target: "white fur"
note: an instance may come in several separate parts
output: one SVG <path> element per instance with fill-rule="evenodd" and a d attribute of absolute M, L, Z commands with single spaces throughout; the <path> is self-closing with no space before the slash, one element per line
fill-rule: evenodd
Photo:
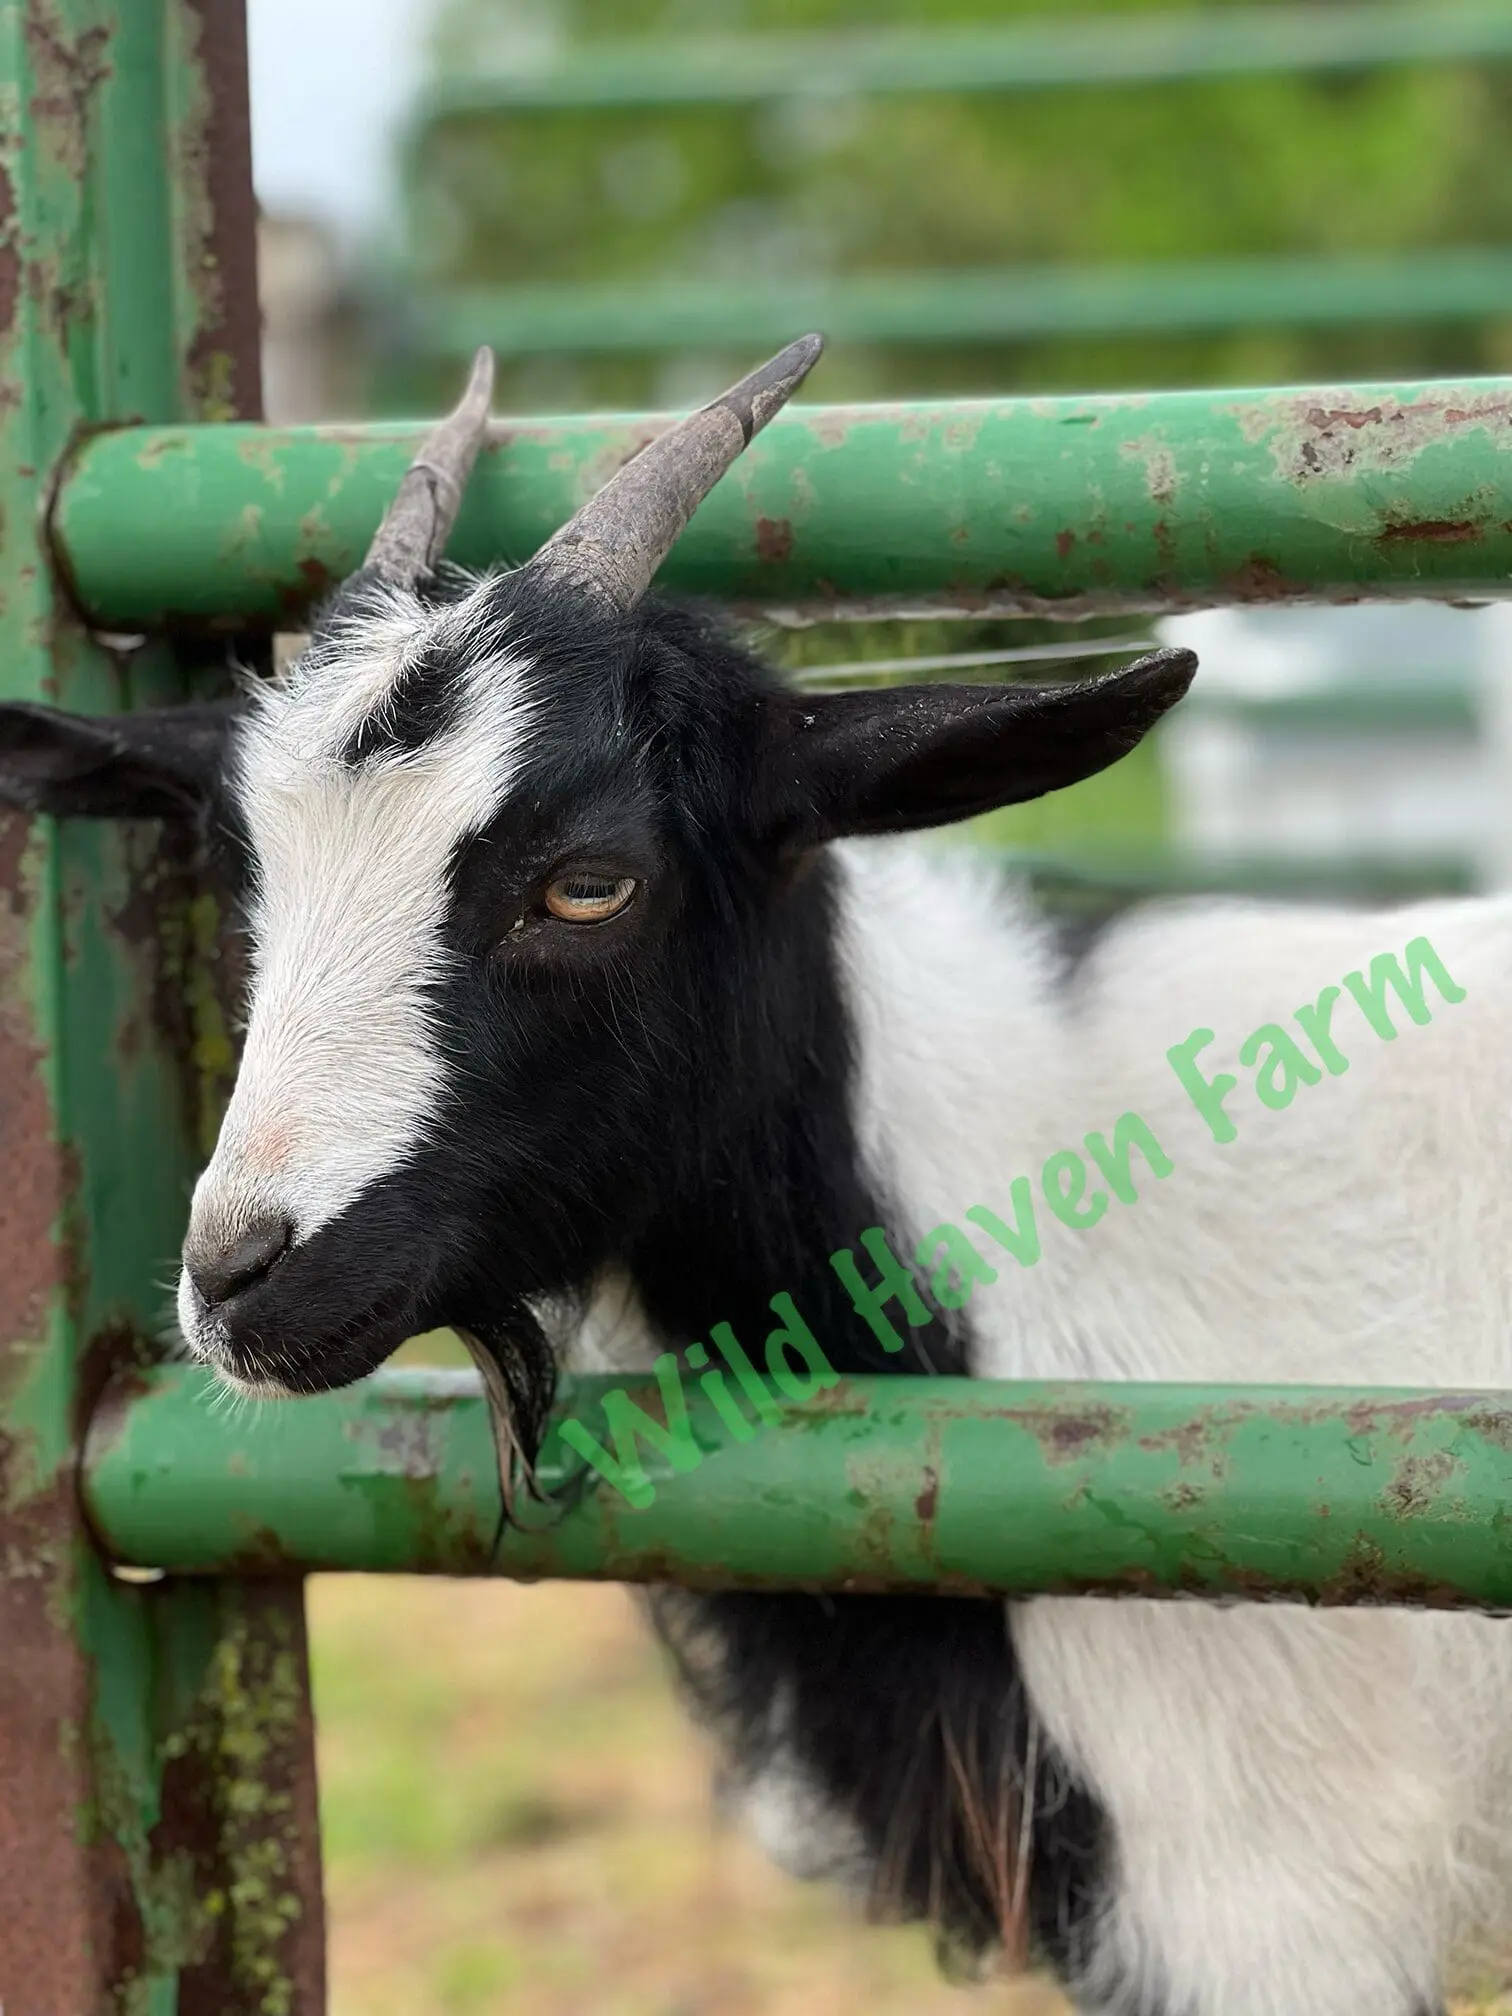
<path fill-rule="evenodd" d="M 774 1748 L 773 1760 L 746 1782 L 733 1789 L 739 1812 L 761 1849 L 782 1869 L 801 1880 L 824 1880 L 839 1885 L 859 1900 L 866 1895 L 871 1875 L 871 1857 L 861 1829 L 827 1802 L 798 1764 L 787 1734 L 793 1720 L 793 1701 L 782 1694 L 770 1703 L 770 1735 Z"/>
<path fill-rule="evenodd" d="M 339 759 L 354 730 L 392 691 L 417 649 L 428 642 L 466 652 L 475 635 L 473 597 L 432 615 L 396 591 L 389 619 L 353 627 L 360 653 L 336 648 L 294 666 L 288 684 L 265 691 L 240 736 L 235 784 L 257 862 L 253 1004 L 241 1065 L 216 1149 L 193 1194 L 191 1240 L 221 1246 L 270 1214 L 292 1221 L 295 1244 L 308 1238 L 408 1156 L 422 1140 L 442 1082 L 444 1031 L 437 1027 L 430 992 L 448 957 L 439 932 L 447 907 L 446 870 L 456 843 L 488 822 L 508 794 L 529 731 L 526 667 L 494 647 L 472 660 L 456 725 L 418 752 L 383 754 L 354 769 Z M 180 1323 L 192 1347 L 208 1347 L 213 1326 L 184 1273 L 179 1288 Z"/>
<path fill-rule="evenodd" d="M 1494 899 L 1367 915 L 1184 903 L 1120 928 L 1065 999 L 1046 986 L 1049 950 L 1029 912 L 1010 919 L 970 865 L 886 844 L 844 848 L 846 967 L 862 1040 L 861 1125 L 868 1157 L 920 1233 L 983 1202 L 1006 1217 L 1012 1176 L 1034 1180 L 1044 1256 L 1028 1271 L 967 1227 L 1000 1276 L 970 1303 L 981 1376 L 1512 1386 L 1512 1044 L 1507 1039 L 1512 901 Z M 1505 1914 L 1511 1834 L 1512 1627 L 1477 1615 L 1044 1599 L 1013 1605 L 1013 1634 L 1038 1716 L 1109 1813 L 1119 1866 L 1087 2008 L 1114 1982 L 1143 1984 L 1152 2008 L 1214 2016 L 1396 2016 L 1435 2005 L 1446 1946 L 1488 1914 Z M 1332 1024 L 1350 1070 L 1302 1089 L 1285 1112 L 1262 1108 L 1236 1055 L 1244 1036 L 1424 933 L 1467 996 L 1451 1007 L 1425 984 L 1433 1021 L 1382 1041 L 1346 994 Z M 1050 1217 L 1035 1182 L 1042 1159 L 1131 1110 L 1145 1118 L 1176 1166 L 1158 1182 L 1134 1159 L 1139 1198 L 1078 1233 Z M 1235 1072 L 1234 1142 L 1217 1145 L 1165 1059 L 1199 1025 L 1217 1032 L 1201 1068 Z"/>

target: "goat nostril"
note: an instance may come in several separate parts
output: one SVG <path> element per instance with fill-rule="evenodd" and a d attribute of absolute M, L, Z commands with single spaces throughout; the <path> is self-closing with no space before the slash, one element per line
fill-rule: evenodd
<path fill-rule="evenodd" d="M 293 1226 L 286 1219 L 276 1218 L 257 1223 L 226 1247 L 202 1248 L 192 1242 L 185 1247 L 184 1262 L 191 1281 L 204 1303 L 214 1306 L 228 1301 L 265 1277 L 292 1244 Z"/>

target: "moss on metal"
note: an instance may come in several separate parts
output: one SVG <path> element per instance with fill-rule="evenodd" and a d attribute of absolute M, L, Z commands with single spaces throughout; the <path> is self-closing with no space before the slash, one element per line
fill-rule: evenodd
<path fill-rule="evenodd" d="M 293 1644 L 287 1618 L 264 1612 L 255 1629 L 245 1613 L 238 1614 L 218 1642 L 206 1682 L 203 1719 L 192 1727 L 185 1743 L 198 1745 L 223 1807 L 226 1881 L 203 1900 L 208 1914 L 230 1925 L 231 1982 L 258 2016 L 298 2016 L 298 1988 L 288 1969 L 285 1941 L 306 1908 L 299 1873 L 299 1815 L 284 1782 L 284 1754 L 299 1745 L 308 1717 L 308 1682 L 301 1645 Z"/>

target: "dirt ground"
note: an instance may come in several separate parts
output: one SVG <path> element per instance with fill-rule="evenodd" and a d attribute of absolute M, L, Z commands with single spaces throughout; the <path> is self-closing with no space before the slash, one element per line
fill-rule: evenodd
<path fill-rule="evenodd" d="M 942 1982 L 919 1930 L 865 1927 L 830 1892 L 785 1878 L 711 1812 L 709 1760 L 674 1707 L 658 1654 L 621 1590 L 580 1585 L 523 1586 L 323 1577 L 310 1590 L 331 1935 L 332 2016 L 1068 2016 L 1065 2003 L 1039 1983 L 961 1989 Z M 1455 2016 L 1512 2016 L 1512 1999 L 1459 2001 Z M 1484 1963 L 1468 1971 L 1485 1988 L 1506 1970 Z"/>

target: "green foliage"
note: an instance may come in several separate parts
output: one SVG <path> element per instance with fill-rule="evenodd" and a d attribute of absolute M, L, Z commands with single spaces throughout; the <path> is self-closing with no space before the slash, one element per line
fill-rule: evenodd
<path fill-rule="evenodd" d="M 1253 76 L 1020 94 L 818 99 L 758 105 L 458 115 L 418 138 L 409 158 L 409 232 L 416 285 L 778 276 L 1403 250 L 1505 241 L 1512 236 L 1512 65 L 1457 63 L 1353 74 Z M 953 346 L 837 346 L 824 360 L 821 397 L 829 400 L 1450 375 L 1512 370 L 1512 315 L 1498 322 L 1104 337 Z M 456 75 L 505 68 L 526 54 L 629 38 L 996 23 L 1033 14 L 1055 20 L 1069 37 L 1096 32 L 1087 16 L 1174 11 L 1182 0 L 728 0 L 442 0 L 433 43 L 438 71 Z M 748 367 L 749 355 L 672 351 L 663 354 L 503 361 L 500 405 L 524 412 L 691 404 Z M 978 836 L 1044 851 L 1070 838 L 1099 848 L 1158 840 L 1163 823 L 1157 747 L 1147 746 L 1115 770 L 1055 798 L 979 821 Z M 1064 626 L 973 622 L 949 627 L 858 625 L 781 640 L 775 656 L 786 665 L 1024 643 L 1067 633 Z M 401 404 L 434 405 L 450 375 L 432 365 L 392 388 Z"/>
<path fill-rule="evenodd" d="M 1462 63 L 1350 75 L 1264 76 L 1010 95 L 841 98 L 752 106 L 537 112 L 457 118 L 422 142 L 413 165 L 413 243 L 421 272 L 435 281 L 780 275 L 1402 249 L 1504 241 L 1512 234 L 1512 68 Z M 1011 345 L 846 347 L 825 364 L 826 398 L 1301 380 L 1501 370 L 1512 366 L 1512 316 L 1493 325 L 1053 340 Z M 1065 0 L 1052 10 L 1026 0 L 920 0 L 575 0 L 444 0 L 436 41 L 438 65 L 463 72 L 505 64 L 523 46 L 731 31 L 784 33 L 898 23 L 971 24 L 1051 12 L 1068 36 L 1090 32 L 1076 17 L 1110 12 L 1109 0 Z M 628 357 L 529 364 L 515 374 L 524 408 L 659 403 L 743 360 Z M 1169 11 L 1179 0 L 1125 0 L 1116 12 Z"/>

